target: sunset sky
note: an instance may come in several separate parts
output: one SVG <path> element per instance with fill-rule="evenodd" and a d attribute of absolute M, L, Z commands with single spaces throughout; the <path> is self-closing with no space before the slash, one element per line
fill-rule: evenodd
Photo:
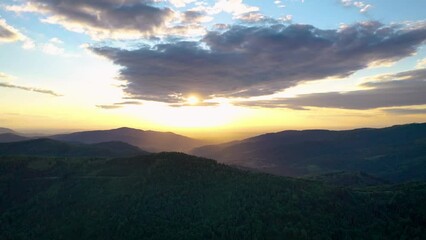
<path fill-rule="evenodd" d="M 426 0 L 367 0 L 363 1 L 341 0 L 264 0 L 260 1 L 224 0 L 211 1 L 183 0 L 1 0 L 0 5 L 0 126 L 28 133 L 47 133 L 123 127 L 175 132 L 198 138 L 233 139 L 265 132 L 309 128 L 345 129 L 361 127 L 379 127 L 426 120 Z"/>

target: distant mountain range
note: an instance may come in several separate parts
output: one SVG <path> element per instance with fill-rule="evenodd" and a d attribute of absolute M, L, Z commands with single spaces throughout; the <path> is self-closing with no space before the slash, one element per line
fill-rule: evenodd
<path fill-rule="evenodd" d="M 57 157 L 126 157 L 142 155 L 148 153 L 136 147 L 122 142 L 107 142 L 94 144 L 72 143 L 62 142 L 50 139 L 36 139 L 24 141 L 7 143 L 0 143 L 0 156 L 34 156 Z"/>
<path fill-rule="evenodd" d="M 426 180 L 426 123 L 402 125 L 379 129 L 359 129 L 344 131 L 314 130 L 296 131 L 288 131 L 266 134 L 255 137 L 223 144 L 206 146 L 194 149 L 191 153 L 200 156 L 215 159 L 223 163 L 256 169 L 266 172 L 289 176 L 299 176 L 319 174 L 340 171 L 362 171 L 391 181 L 420 180 Z"/>
<path fill-rule="evenodd" d="M 160 152 L 164 151 L 173 152 L 187 152 L 196 147 L 206 144 L 206 142 L 169 132 L 146 131 L 137 129 L 127 128 L 117 128 L 119 129 L 106 130 L 90 131 L 80 132 L 50 136 L 49 138 L 62 141 L 87 143 L 89 144 L 110 141 L 119 141 L 133 145 L 150 152 Z"/>
<path fill-rule="evenodd" d="M 199 142 L 179 135 L 124 128 L 104 131 L 94 131 L 52 136 L 59 140 L 42 138 L 0 144 L 0 239 L 211 239 L 423 239 L 426 234 L 426 141 L 426 124 L 410 124 L 380 129 L 361 129 L 346 131 L 311 130 L 274 133 L 224 144 L 201 147 L 194 150 L 195 154 L 207 156 L 238 167 L 236 168 L 207 159 L 179 153 L 148 153 L 135 146 L 116 140 L 123 140 L 153 149 L 186 149 Z M 260 173 L 260 171 L 299 177 L 293 178 Z"/>
<path fill-rule="evenodd" d="M 16 134 L 16 132 L 11 129 L 7 128 L 1 128 L 0 126 L 0 134 L 9 133 Z"/>
<path fill-rule="evenodd" d="M 426 123 L 402 125 L 379 129 L 360 129 L 341 131 L 319 130 L 287 131 L 266 134 L 238 141 L 215 145 L 203 146 L 205 142 L 169 132 L 146 131 L 129 128 L 80 132 L 50 136 L 50 141 L 46 139 L 31 140 L 16 134 L 11 129 L 0 129 L 8 133 L 0 134 L 0 142 L 15 142 L 16 144 L 0 146 L 0 155 L 17 155 L 84 156 L 115 157 L 132 156 L 143 151 L 152 152 L 173 151 L 190 153 L 194 155 L 210 158 L 229 165 L 280 175 L 297 177 L 312 176 L 338 172 L 362 172 L 387 181 L 398 182 L 417 180 L 426 180 Z"/>
<path fill-rule="evenodd" d="M 12 142 L 23 141 L 28 139 L 29 138 L 25 137 L 12 133 L 3 133 L 1 134 L 0 135 L 0 143 Z"/>

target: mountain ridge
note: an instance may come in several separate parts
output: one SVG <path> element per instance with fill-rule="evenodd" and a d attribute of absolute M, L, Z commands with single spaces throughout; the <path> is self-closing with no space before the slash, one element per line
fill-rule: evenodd
<path fill-rule="evenodd" d="M 6 133 L 19 134 L 17 132 L 11 129 L 7 128 L 0 127 L 0 134 Z"/>
<path fill-rule="evenodd" d="M 393 180 L 397 178 L 406 179 L 410 175 L 409 171 L 416 172 L 416 179 L 426 179 L 426 174 L 419 172 L 426 169 L 426 151 L 426 123 L 415 123 L 413 124 L 397 125 L 384 128 L 364 128 L 338 131 L 328 130 L 305 130 L 297 131 L 293 130 L 264 134 L 238 141 L 222 144 L 205 146 L 193 149 L 191 153 L 195 155 L 215 159 L 223 163 L 257 169 L 263 171 L 286 176 L 300 176 L 339 171 L 363 171 L 378 177 L 383 177 L 387 180 Z M 407 167 L 404 174 L 396 173 L 403 165 Z"/>
<path fill-rule="evenodd" d="M 25 137 L 12 133 L 0 133 L 0 143 L 13 142 L 28 140 L 30 138 Z"/>
<path fill-rule="evenodd" d="M 116 141 L 114 142 L 105 142 L 92 144 L 74 143 L 63 142 L 47 138 L 40 138 L 38 139 L 34 139 L 16 142 L 0 143 L 0 156 L 35 156 L 58 157 L 128 157 L 146 154 L 148 153 L 137 147 L 121 142 Z"/>
<path fill-rule="evenodd" d="M 66 134 L 61 134 L 49 136 L 49 138 L 62 141 L 72 142 L 93 143 L 97 143 L 107 141 L 121 141 L 141 148 L 151 152 L 174 151 L 183 152 L 187 152 L 195 147 L 205 144 L 205 141 L 191 138 L 171 132 L 161 132 L 149 130 L 144 130 L 125 127 L 106 130 L 97 130 L 77 132 Z"/>

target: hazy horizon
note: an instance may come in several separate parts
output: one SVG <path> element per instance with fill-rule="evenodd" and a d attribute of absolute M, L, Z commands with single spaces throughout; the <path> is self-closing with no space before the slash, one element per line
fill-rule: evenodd
<path fill-rule="evenodd" d="M 270 1 L 232 0 L 204 1 L 192 0 L 136 1 L 125 0 L 120 2 L 97 0 L 89 1 L 5 0 L 0 7 L 0 126 L 32 134 L 45 134 L 124 127 L 158 131 L 169 131 L 196 138 L 223 141 L 239 139 L 264 133 L 295 129 L 348 129 L 370 127 L 381 127 L 414 122 L 426 122 L 426 20 L 424 12 L 426 2 L 387 1 L 373 0 L 358 1 L 346 0 L 308 1 L 296 0 Z"/>
<path fill-rule="evenodd" d="M 423 122 L 406 122 L 404 123 L 400 123 L 388 125 L 359 126 L 335 128 L 320 127 L 295 128 L 273 129 L 268 130 L 264 129 L 241 131 L 232 131 L 232 130 L 213 132 L 202 132 L 180 131 L 147 129 L 134 127 L 124 126 L 105 128 L 72 129 L 16 129 L 5 126 L 0 126 L 0 127 L 5 128 L 11 129 L 24 136 L 33 137 L 45 137 L 53 135 L 74 133 L 79 132 L 105 130 L 109 130 L 121 128 L 131 128 L 147 131 L 170 132 L 195 139 L 208 141 L 212 143 L 221 143 L 233 141 L 240 140 L 264 134 L 280 132 L 290 130 L 329 130 L 340 131 L 357 129 L 364 128 L 384 128 L 393 126 L 397 125 L 412 124 L 425 123 Z"/>

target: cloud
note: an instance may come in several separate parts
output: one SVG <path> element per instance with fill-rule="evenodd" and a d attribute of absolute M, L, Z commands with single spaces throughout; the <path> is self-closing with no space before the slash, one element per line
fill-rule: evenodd
<path fill-rule="evenodd" d="M 65 51 L 63 48 L 59 47 L 53 43 L 49 42 L 49 43 L 44 44 L 42 48 L 42 51 L 47 54 L 52 55 L 63 55 Z"/>
<path fill-rule="evenodd" d="M 181 8 L 187 6 L 185 5 L 198 1 L 196 0 L 168 0 L 170 3 L 176 7 Z"/>
<path fill-rule="evenodd" d="M 183 13 L 182 20 L 183 23 L 188 23 L 193 24 L 198 23 L 209 22 L 213 20 L 214 19 L 210 16 L 208 16 L 206 12 L 190 10 Z"/>
<path fill-rule="evenodd" d="M 419 23 L 408 25 L 383 25 L 377 22 L 363 22 L 333 30 L 322 30 L 310 25 L 293 24 L 289 25 L 280 24 L 269 26 L 232 26 L 228 29 L 209 32 L 200 42 L 182 41 L 160 44 L 153 46 L 144 46 L 139 49 L 129 50 L 107 47 L 93 47 L 92 51 L 111 60 L 116 64 L 122 67 L 119 78 L 127 82 L 124 91 L 136 99 L 175 103 L 183 102 L 181 97 L 194 92 L 204 99 L 216 97 L 248 97 L 272 94 L 305 81 L 323 79 L 329 77 L 346 77 L 377 62 L 393 62 L 414 54 L 419 46 L 426 40 L 426 23 Z"/>
<path fill-rule="evenodd" d="M 248 25 L 246 24 L 258 25 L 260 24 L 265 26 L 268 25 L 273 25 L 285 23 L 288 23 L 292 21 L 292 15 L 285 15 L 279 18 L 274 18 L 268 17 L 264 15 L 259 12 L 250 12 L 234 17 L 234 18 L 243 24 Z"/>
<path fill-rule="evenodd" d="M 353 7 L 358 8 L 361 13 L 365 13 L 374 6 L 370 5 L 372 4 L 368 4 L 366 3 L 361 1 L 347 0 L 340 0 L 341 4 L 346 7 Z"/>
<path fill-rule="evenodd" d="M 193 11 L 197 11 L 204 12 L 208 15 L 216 15 L 222 13 L 227 13 L 231 15 L 234 19 L 238 19 L 239 18 L 243 15 L 250 13 L 259 13 L 260 9 L 259 7 L 253 6 L 243 3 L 243 0 L 217 0 L 216 2 L 215 0 L 213 5 L 210 5 L 205 2 L 198 2 L 194 3 L 198 6 L 190 9 Z"/>
<path fill-rule="evenodd" d="M 157 34 L 167 34 L 168 29 L 175 33 L 180 33 L 180 31 L 174 30 L 171 25 L 176 16 L 175 12 L 169 8 L 156 5 L 157 0 L 89 0 L 28 0 L 26 4 L 22 5 L 11 5 L 6 7 L 7 10 L 18 12 L 34 12 L 47 16 L 42 21 L 47 23 L 58 24 L 69 30 L 89 34 L 92 38 L 97 39 L 114 38 L 118 39 L 123 38 L 135 38 L 143 36 L 151 36 Z M 181 26 L 178 30 L 182 30 Z"/>
<path fill-rule="evenodd" d="M 248 5 L 243 3 L 243 0 L 218 0 L 215 4 L 210 11 L 213 14 L 217 14 L 223 12 L 229 13 L 233 15 L 234 17 L 242 15 L 248 13 L 253 12 L 257 12 L 260 10 L 259 7 L 251 6 Z"/>
<path fill-rule="evenodd" d="M 426 114 L 426 110 L 425 108 L 421 109 L 415 108 L 392 108 L 390 109 L 384 109 L 383 111 L 390 114 L 399 115 L 421 115 Z"/>
<path fill-rule="evenodd" d="M 369 82 L 365 82 L 361 86 L 367 89 L 347 92 L 333 92 L 323 93 L 303 94 L 293 98 L 287 98 L 262 101 L 249 101 L 237 103 L 237 105 L 267 107 L 277 107 L 297 109 L 304 109 L 308 107 L 336 108 L 347 109 L 356 109 L 360 110 L 380 108 L 421 105 L 426 104 L 426 69 L 420 69 L 393 74 L 377 76 L 373 78 L 369 78 Z M 393 111 L 400 111 L 398 110 L 390 110 Z"/>
<path fill-rule="evenodd" d="M 0 19 L 0 43 L 8 43 L 20 41 L 23 42 L 22 48 L 27 49 L 31 49 L 35 47 L 35 45 L 33 41 L 26 36 L 21 33 L 20 31 L 13 27 L 7 24 L 6 20 L 1 18 Z"/>
<path fill-rule="evenodd" d="M 201 101 L 197 103 L 186 103 L 188 102 L 175 103 L 169 104 L 169 106 L 174 107 L 201 107 L 199 106 L 206 107 L 217 106 L 220 104 L 216 102 L 207 102 Z"/>
<path fill-rule="evenodd" d="M 96 105 L 96 107 L 103 109 L 116 109 L 121 108 L 127 105 L 142 105 L 142 103 L 138 101 L 123 101 L 125 102 L 120 102 L 111 104 L 103 105 Z"/>
<path fill-rule="evenodd" d="M 4 82 L 0 82 L 0 87 L 9 88 L 18 89 L 26 91 L 34 92 L 51 95 L 54 96 L 63 96 L 51 90 L 36 88 L 32 87 L 28 87 L 24 86 L 16 85 Z"/>
<path fill-rule="evenodd" d="M 416 65 L 416 68 L 426 68 L 426 58 L 423 59 L 418 61 Z"/>
<path fill-rule="evenodd" d="M 9 80 L 14 78 L 14 77 L 5 73 L 1 72 L 0 73 L 0 79 Z"/>
<path fill-rule="evenodd" d="M 283 4 L 281 0 L 275 0 L 274 3 L 278 8 L 285 8 L 286 6 L 287 5 Z"/>
<path fill-rule="evenodd" d="M 3 43 L 8 43 L 20 41 L 23 42 L 22 47 L 22 48 L 27 50 L 29 49 L 33 49 L 35 46 L 34 42 L 29 38 L 21 33 L 20 31 L 13 27 L 7 24 L 6 20 L 0 18 L 0 43 L 5 42 Z"/>
<path fill-rule="evenodd" d="M 96 105 L 97 108 L 105 109 L 107 110 L 114 109 L 118 109 L 123 107 L 124 106 L 114 105 Z"/>
<path fill-rule="evenodd" d="M 18 30 L 11 26 L 7 24 L 6 20 L 0 18 L 0 42 L 14 42 L 23 40 L 24 37 L 23 36 Z"/>

